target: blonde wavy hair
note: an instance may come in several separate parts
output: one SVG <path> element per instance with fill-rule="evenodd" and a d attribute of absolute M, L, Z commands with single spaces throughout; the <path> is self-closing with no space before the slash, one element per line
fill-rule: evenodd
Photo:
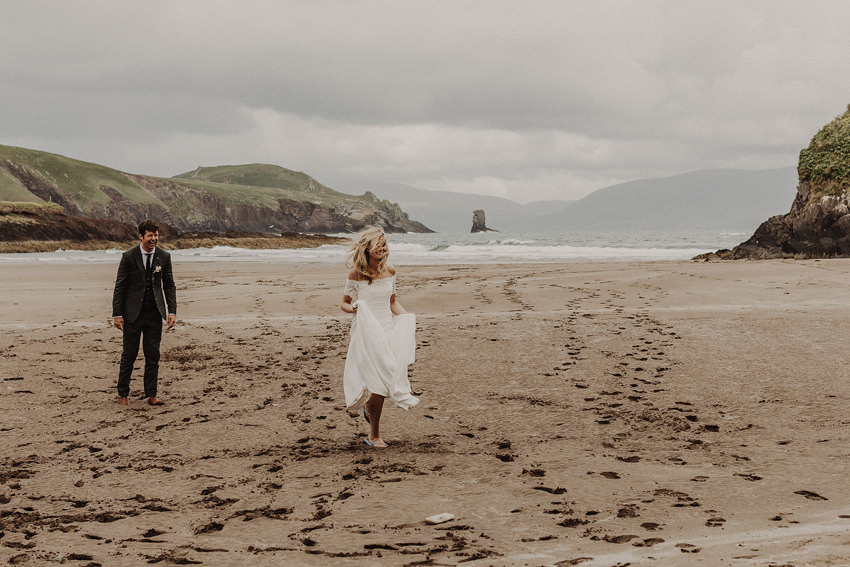
<path fill-rule="evenodd" d="M 348 253 L 346 261 L 346 266 L 353 269 L 362 277 L 370 283 L 383 272 L 388 258 L 388 254 L 381 258 L 377 267 L 377 273 L 372 272 L 369 264 L 370 258 L 370 251 L 378 242 L 381 238 L 386 239 L 385 233 L 380 227 L 370 226 L 365 229 L 357 243 L 352 247 Z"/>

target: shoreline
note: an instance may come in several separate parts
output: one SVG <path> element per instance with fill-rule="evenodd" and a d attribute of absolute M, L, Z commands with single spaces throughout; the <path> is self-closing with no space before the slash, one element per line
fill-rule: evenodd
<path fill-rule="evenodd" d="M 386 407 L 381 428 L 391 447 L 381 452 L 364 446 L 365 421 L 344 408 L 341 378 L 350 320 L 338 307 L 347 270 L 336 264 L 189 262 L 177 266 L 178 325 L 163 336 L 160 390 L 167 405 L 154 409 L 140 403 L 140 371 L 134 372 L 130 409 L 113 403 L 121 334 L 108 324 L 116 262 L 52 265 L 6 264 L 0 287 L 3 435 L 0 474 L 0 562 L 25 554 L 33 562 L 80 555 L 105 566 L 149 561 L 321 565 L 336 562 L 357 565 L 439 564 L 608 566 L 625 561 L 641 566 L 696 560 L 704 565 L 842 562 L 850 529 L 849 488 L 838 482 L 849 464 L 850 388 L 844 330 L 850 317 L 850 260 L 670 261 L 405 266 L 399 270 L 399 301 L 417 316 L 417 362 L 411 368 L 411 383 L 423 402 L 406 413 Z M 457 516 L 452 522 L 429 527 L 423 518 L 446 511 Z"/>
<path fill-rule="evenodd" d="M 670 257 L 630 257 L 622 256 L 622 249 L 611 249 L 618 253 L 607 256 L 582 256 L 570 257 L 521 255 L 512 250 L 506 253 L 476 256 L 465 253 L 458 255 L 447 254 L 425 247 L 398 250 L 393 255 L 393 263 L 398 266 L 440 266 L 444 267 L 461 266 L 513 266 L 608 264 L 619 265 L 664 262 L 709 262 L 688 256 Z M 223 245 L 212 247 L 169 249 L 175 262 L 187 264 L 204 263 L 236 264 L 265 263 L 271 264 L 340 266 L 344 264 L 349 241 L 340 243 L 324 244 L 310 248 L 259 248 L 249 249 Z M 134 246 L 131 242 L 123 247 L 91 250 L 60 250 L 45 252 L 0 253 L 0 264 L 37 265 L 45 262 L 54 265 L 83 262 L 90 263 L 110 263 L 116 261 L 114 256 Z M 712 259 L 711 262 L 726 262 Z"/>
<path fill-rule="evenodd" d="M 418 235 L 389 235 L 394 263 L 401 265 L 491 264 L 585 262 L 625 262 L 667 260 L 689 260 L 723 246 L 731 237 L 725 234 L 673 235 L 658 233 L 646 233 L 637 238 L 624 239 L 622 234 L 600 232 L 590 235 L 575 233 L 554 234 L 520 233 L 495 237 L 461 233 Z M 314 241 L 303 247 L 298 243 L 275 247 L 266 245 L 269 239 L 261 239 L 253 245 L 225 238 L 195 242 L 165 238 L 161 240 L 162 248 L 189 250 L 182 255 L 237 259 L 259 259 L 263 261 L 312 262 L 342 262 L 342 254 L 336 253 L 351 244 L 351 235 L 331 235 L 336 241 Z M 41 257 L 94 257 L 105 254 L 101 251 L 64 250 L 60 252 L 41 252 Z M 86 248 L 126 249 L 136 244 L 129 241 L 123 246 L 113 244 L 109 246 L 93 245 Z M 55 244 L 42 246 L 39 250 L 49 250 L 62 247 Z M 8 261 L 10 254 L 0 254 L 0 260 Z"/>

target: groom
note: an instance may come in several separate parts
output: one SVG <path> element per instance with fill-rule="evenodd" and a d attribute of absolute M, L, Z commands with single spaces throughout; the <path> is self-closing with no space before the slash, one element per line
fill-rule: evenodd
<path fill-rule="evenodd" d="M 163 320 L 167 321 L 168 329 L 174 326 L 176 319 L 176 288 L 173 277 L 170 254 L 156 247 L 159 235 L 159 226 L 152 220 L 145 220 L 137 227 L 141 245 L 123 253 L 119 266 L 113 294 L 113 319 L 115 327 L 123 331 L 123 349 L 121 357 L 117 387 L 119 404 L 129 405 L 130 379 L 141 339 L 145 358 L 144 381 L 144 391 L 150 405 L 160 405 L 164 403 L 156 397 Z"/>

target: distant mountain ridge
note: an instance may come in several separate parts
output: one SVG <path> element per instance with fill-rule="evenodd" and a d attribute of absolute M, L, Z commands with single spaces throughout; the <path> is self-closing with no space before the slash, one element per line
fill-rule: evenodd
<path fill-rule="evenodd" d="M 340 233 L 356 232 L 369 225 L 380 225 L 388 232 L 432 232 L 426 225 L 413 220 L 396 204 L 378 198 L 370 193 L 359 196 L 345 194 L 326 187 L 308 175 L 277 166 L 262 164 L 200 168 L 173 178 L 163 178 L 125 173 L 100 165 L 36 150 L 0 145 L 0 200 L 19 202 L 53 202 L 61 206 L 71 216 L 111 219 L 134 224 L 145 218 L 153 218 L 170 225 L 181 232 L 194 231 L 224 232 L 230 230 L 263 232 Z"/>
<path fill-rule="evenodd" d="M 639 230 L 753 230 L 764 218 L 786 209 L 794 199 L 797 177 L 795 167 L 760 170 L 720 169 L 697 171 L 664 178 L 637 180 L 602 188 L 577 201 L 542 201 L 523 204 L 497 197 L 417 189 L 408 185 L 382 183 L 362 184 L 381 196 L 397 202 L 414 218 L 441 232 L 468 232 L 472 224 L 473 210 L 484 209 L 489 226 L 502 231 Z"/>
<path fill-rule="evenodd" d="M 647 229 L 680 230 L 688 229 L 703 230 L 723 229 L 750 230 L 761 223 L 763 219 L 787 208 L 796 193 L 797 175 L 794 166 L 775 169 L 755 170 L 721 169 L 696 171 L 670 177 L 632 181 L 600 189 L 558 212 L 542 216 L 538 221 L 541 228 L 569 230 L 618 229 L 624 230 Z"/>

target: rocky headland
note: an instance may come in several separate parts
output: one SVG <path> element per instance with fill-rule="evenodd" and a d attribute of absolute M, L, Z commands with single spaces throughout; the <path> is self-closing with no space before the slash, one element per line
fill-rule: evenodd
<path fill-rule="evenodd" d="M 115 220 L 73 216 L 66 214 L 62 206 L 55 203 L 22 203 L 0 202 L 0 253 L 47 252 L 58 250 L 97 250 L 114 248 L 123 249 L 138 243 L 137 227 L 129 223 Z M 287 232 L 278 235 L 246 231 L 200 232 L 196 231 L 181 233 L 166 223 L 159 223 L 162 248 L 177 249 L 225 246 L 254 249 L 275 249 L 316 247 L 326 244 L 339 244 L 347 242 L 345 238 Z"/>
<path fill-rule="evenodd" d="M 726 249 L 697 257 L 704 259 L 763 259 L 789 257 L 802 258 L 819 258 L 841 256 L 850 256 L 850 105 L 847 111 L 822 128 L 813 138 L 809 146 L 801 151 L 799 160 L 797 193 L 788 214 L 774 216 L 763 222 L 748 240 L 730 250 Z"/>
<path fill-rule="evenodd" d="M 169 225 L 179 232 L 212 232 L 243 231 L 276 234 L 291 232 L 318 234 L 354 233 L 370 225 L 380 226 L 388 233 L 425 233 L 433 231 L 420 222 L 411 220 L 398 204 L 383 200 L 368 191 L 359 196 L 343 193 L 325 186 L 307 174 L 268 164 L 204 167 L 170 178 L 131 174 L 100 165 L 35 150 L 0 145 L 0 201 L 59 204 L 67 216 L 114 220 L 133 225 L 148 217 Z"/>

